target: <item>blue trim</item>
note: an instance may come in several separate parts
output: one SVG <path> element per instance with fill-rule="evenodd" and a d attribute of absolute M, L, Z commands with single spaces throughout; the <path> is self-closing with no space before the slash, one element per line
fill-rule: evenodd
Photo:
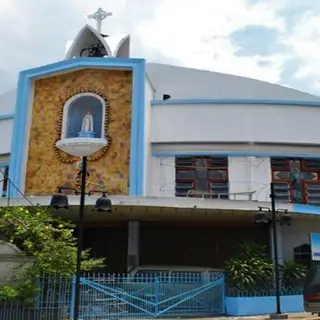
<path fill-rule="evenodd" d="M 320 107 L 320 101 L 302 101 L 280 100 L 258 99 L 169 99 L 167 100 L 155 100 L 151 101 L 151 105 L 175 105 L 198 104 L 252 104 L 273 105 L 307 106 Z"/>
<path fill-rule="evenodd" d="M 32 88 L 32 84 L 33 80 L 39 77 L 52 75 L 59 72 L 71 71 L 75 69 L 92 68 L 101 68 L 121 70 L 132 70 L 133 74 L 132 101 L 131 143 L 130 158 L 130 187 L 129 194 L 133 196 L 139 196 L 143 195 L 144 159 L 144 142 L 145 100 L 145 59 L 101 58 L 79 58 L 59 62 L 20 72 L 18 86 L 15 111 L 15 118 L 12 138 L 9 177 L 15 185 L 21 188 L 23 183 L 21 175 L 21 169 L 25 161 L 25 138 L 28 120 L 28 115 L 29 99 Z M 16 197 L 20 195 L 17 190 L 11 190 L 10 197 Z"/>
<path fill-rule="evenodd" d="M 292 211 L 297 213 L 312 214 L 316 215 L 320 215 L 320 207 L 318 206 L 309 205 L 299 204 L 293 204 L 292 207 Z"/>
<path fill-rule="evenodd" d="M 13 119 L 14 117 L 14 113 L 10 114 L 8 114 L 0 115 L 0 120 L 4 120 Z"/>
<path fill-rule="evenodd" d="M 269 153 L 257 153 L 251 152 L 253 153 L 247 152 L 203 152 L 192 151 L 188 152 L 175 152 L 161 153 L 153 152 L 152 155 L 154 157 L 161 157 L 190 156 L 228 156 L 239 157 L 246 156 L 267 157 L 284 157 L 305 158 L 318 158 L 320 157 L 317 153 L 317 155 L 313 154 L 291 154 Z"/>

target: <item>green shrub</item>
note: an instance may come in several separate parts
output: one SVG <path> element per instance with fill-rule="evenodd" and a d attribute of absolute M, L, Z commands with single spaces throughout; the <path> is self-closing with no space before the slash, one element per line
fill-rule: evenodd
<path fill-rule="evenodd" d="M 53 216 L 49 211 L 44 209 L 30 210 L 24 207 L 3 207 L 0 212 L 0 233 L 7 237 L 11 243 L 15 244 L 25 255 L 34 259 L 33 263 L 20 266 L 15 272 L 13 281 L 0 287 L 0 299 L 28 298 L 34 294 L 36 289 L 34 285 L 39 277 L 44 274 L 53 274 L 57 276 L 68 277 L 74 274 L 76 270 L 77 240 L 74 236 L 71 224 Z M 90 271 L 104 267 L 104 259 L 96 259 L 90 258 L 90 251 L 85 249 L 82 253 L 81 267 L 82 271 Z"/>

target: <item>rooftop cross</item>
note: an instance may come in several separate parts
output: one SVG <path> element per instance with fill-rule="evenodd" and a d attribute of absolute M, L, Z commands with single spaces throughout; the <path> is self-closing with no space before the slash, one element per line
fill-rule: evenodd
<path fill-rule="evenodd" d="M 90 19 L 93 19 L 97 21 L 97 30 L 100 34 L 101 33 L 102 21 L 108 17 L 108 16 L 112 16 L 112 14 L 111 12 L 107 12 L 102 9 L 103 8 L 98 8 L 98 9 L 95 13 L 88 15 L 89 20 Z"/>

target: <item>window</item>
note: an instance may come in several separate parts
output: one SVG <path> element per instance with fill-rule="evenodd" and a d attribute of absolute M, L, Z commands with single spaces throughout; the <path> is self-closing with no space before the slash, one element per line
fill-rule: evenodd
<path fill-rule="evenodd" d="M 311 248 L 309 244 L 304 244 L 302 245 L 294 248 L 294 261 L 301 264 L 305 265 L 306 267 L 310 267 L 311 259 Z"/>
<path fill-rule="evenodd" d="M 213 198 L 228 199 L 229 186 L 228 179 L 228 157 L 176 157 L 175 166 L 176 170 L 175 189 L 175 195 L 178 197 L 188 197 L 186 196 Z"/>
<path fill-rule="evenodd" d="M 272 180 L 274 184 L 275 192 L 278 201 L 296 203 L 315 205 L 320 205 L 320 159 L 301 159 L 279 158 L 271 158 Z"/>
<path fill-rule="evenodd" d="M 0 165 L 0 195 L 1 197 L 5 197 L 7 196 L 8 188 L 8 178 L 9 168 L 8 166 L 2 167 Z"/>

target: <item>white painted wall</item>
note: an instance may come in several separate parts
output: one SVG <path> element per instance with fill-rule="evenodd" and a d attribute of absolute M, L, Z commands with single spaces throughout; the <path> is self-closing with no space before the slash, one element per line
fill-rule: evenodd
<path fill-rule="evenodd" d="M 275 105 L 237 105 L 233 104 L 219 105 L 198 105 L 154 105 L 151 109 L 151 142 L 156 143 L 189 142 L 193 143 L 224 142 L 259 142 L 320 144 L 320 136 L 317 131 L 320 120 L 320 108 L 314 107 L 289 106 Z M 296 130 L 305 126 L 309 130 Z"/>
<path fill-rule="evenodd" d="M 148 78 L 146 76 L 145 85 L 145 122 L 144 126 L 145 134 L 145 138 L 144 145 L 145 143 L 144 152 L 144 188 L 143 186 L 144 191 L 144 195 L 146 195 L 150 193 L 152 188 L 151 179 L 149 178 L 151 170 L 151 155 L 150 132 L 150 123 L 151 105 L 151 101 L 153 98 L 154 91 L 150 82 Z"/>
<path fill-rule="evenodd" d="M 2 154 L 6 154 L 10 153 L 11 147 L 11 141 L 13 126 L 13 119 L 7 119 L 3 120 L 0 120 L 0 155 Z"/>
<path fill-rule="evenodd" d="M 310 244 L 309 233 L 320 233 L 320 219 L 314 220 L 300 220 L 294 219 L 292 226 L 283 226 L 281 230 L 282 236 L 282 248 L 283 260 L 293 260 L 293 250 L 294 248 L 303 244 Z"/>
<path fill-rule="evenodd" d="M 266 157 L 254 157 L 251 156 L 247 157 L 229 157 L 229 192 L 232 193 L 254 192 L 252 195 L 252 200 L 263 201 L 268 201 L 271 178 L 270 162 L 270 158 Z M 249 200 L 249 195 L 245 194 L 241 195 L 238 194 L 234 195 L 236 200 Z"/>
<path fill-rule="evenodd" d="M 230 195 L 230 199 L 241 200 L 249 200 L 249 195 L 246 194 L 242 195 L 236 194 L 254 191 L 256 192 L 252 196 L 252 200 L 259 201 L 268 201 L 270 192 L 269 187 L 271 180 L 270 159 L 265 157 L 229 157 L 229 177 L 230 193 L 235 193 L 234 195 Z M 148 172 L 149 176 L 148 177 L 149 186 L 146 194 L 147 196 L 170 197 L 174 197 L 175 181 L 175 158 L 173 157 L 152 157 Z"/>
<path fill-rule="evenodd" d="M 168 197 L 174 197 L 175 193 L 175 161 L 174 157 L 151 157 L 151 159 L 148 174 L 149 174 L 148 179 L 149 183 L 149 187 L 146 194 L 147 196 Z"/>

